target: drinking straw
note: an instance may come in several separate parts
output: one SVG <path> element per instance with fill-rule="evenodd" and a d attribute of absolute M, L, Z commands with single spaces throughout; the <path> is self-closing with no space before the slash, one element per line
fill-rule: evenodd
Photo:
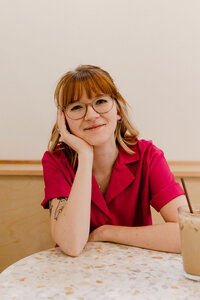
<path fill-rule="evenodd" d="M 191 203 L 189 199 L 188 193 L 186 188 L 185 183 L 183 178 L 181 178 L 181 180 L 183 187 L 186 197 L 190 212 L 190 213 L 194 213 L 192 208 Z"/>

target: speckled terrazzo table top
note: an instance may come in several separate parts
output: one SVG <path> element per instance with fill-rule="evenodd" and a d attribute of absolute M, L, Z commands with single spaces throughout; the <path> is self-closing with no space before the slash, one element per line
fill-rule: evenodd
<path fill-rule="evenodd" d="M 200 299 L 200 282 L 196 282 L 185 278 L 183 274 L 182 260 L 181 255 L 153 251 L 111 243 L 93 242 L 88 242 L 82 254 L 78 257 L 71 257 L 63 254 L 59 248 L 51 249 L 34 254 L 21 260 L 10 266 L 0 274 L 0 300 L 9 299 L 23 300 L 36 299 L 54 299 L 101 300 L 120 299 L 127 300 L 132 299 L 173 300 Z"/>

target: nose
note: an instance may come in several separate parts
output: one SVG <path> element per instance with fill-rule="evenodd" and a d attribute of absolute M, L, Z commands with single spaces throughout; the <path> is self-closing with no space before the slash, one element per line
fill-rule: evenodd
<path fill-rule="evenodd" d="M 88 105 L 87 108 L 86 114 L 84 118 L 86 119 L 84 120 L 90 120 L 98 118 L 100 115 L 100 114 L 95 111 L 91 105 Z"/>

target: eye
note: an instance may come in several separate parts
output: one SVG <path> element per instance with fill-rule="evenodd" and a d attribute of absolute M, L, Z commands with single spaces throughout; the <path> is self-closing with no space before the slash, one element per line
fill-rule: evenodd
<path fill-rule="evenodd" d="M 72 107 L 71 108 L 70 110 L 72 111 L 79 110 L 83 109 L 83 106 L 79 105 L 76 105 Z"/>
<path fill-rule="evenodd" d="M 99 105 L 107 103 L 108 101 L 104 99 L 98 99 L 95 104 Z"/>

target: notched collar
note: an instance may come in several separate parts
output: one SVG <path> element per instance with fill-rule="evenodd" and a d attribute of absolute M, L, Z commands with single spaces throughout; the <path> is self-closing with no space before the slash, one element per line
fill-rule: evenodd
<path fill-rule="evenodd" d="M 132 163 L 138 161 L 139 161 L 140 157 L 137 143 L 136 145 L 131 146 L 130 149 L 135 153 L 131 154 L 127 153 L 120 145 L 119 150 L 119 152 L 118 159 L 117 159 L 121 165 L 123 164 L 127 164 Z"/>
<path fill-rule="evenodd" d="M 135 176 L 130 170 L 128 167 L 128 164 L 137 162 L 139 159 L 139 155 L 137 145 L 131 147 L 134 152 L 135 153 L 131 154 L 127 153 L 124 149 L 120 147 L 119 150 L 119 155 L 113 168 L 113 169 L 110 181 L 105 197 L 107 203 L 108 203 L 124 190 L 134 181 L 135 177 Z"/>
<path fill-rule="evenodd" d="M 93 186 L 92 191 L 92 202 L 96 204 L 101 211 L 107 216 L 111 219 L 111 215 L 107 205 L 113 199 L 124 190 L 134 181 L 135 177 L 135 176 L 130 170 L 128 167 L 128 164 L 137 162 L 140 158 L 138 149 L 137 144 L 133 146 L 130 148 L 134 151 L 133 155 L 126 152 L 123 148 L 119 147 L 119 154 L 112 171 L 111 178 L 104 198 L 100 190 L 96 181 L 95 177 L 93 175 L 92 182 Z"/>
<path fill-rule="evenodd" d="M 110 212 L 108 208 L 104 197 L 103 196 L 102 192 L 101 192 L 97 182 L 93 174 L 92 175 L 92 193 L 91 197 L 92 201 L 105 215 L 111 219 L 112 219 Z"/>

